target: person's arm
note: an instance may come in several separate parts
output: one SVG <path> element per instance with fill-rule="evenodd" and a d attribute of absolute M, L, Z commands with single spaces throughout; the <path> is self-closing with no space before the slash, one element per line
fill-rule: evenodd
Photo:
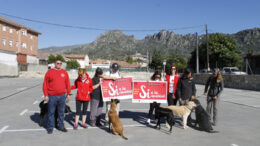
<path fill-rule="evenodd" d="M 71 86 L 71 90 L 73 90 L 77 88 L 77 79 L 74 81 L 74 85 Z"/>
<path fill-rule="evenodd" d="M 205 86 L 204 93 L 206 96 L 208 89 L 208 87 L 210 83 L 211 77 L 209 77 L 207 81 Z"/>
<path fill-rule="evenodd" d="M 195 99 L 196 95 L 196 87 L 194 81 L 192 79 L 192 99 Z"/>
<path fill-rule="evenodd" d="M 221 94 L 224 88 L 224 84 L 223 80 L 221 80 L 218 94 L 217 95 L 218 98 Z"/>
<path fill-rule="evenodd" d="M 70 82 L 68 73 L 65 71 L 66 78 L 65 81 L 66 86 L 67 94 L 66 100 L 69 101 L 70 99 L 70 90 L 71 92 L 70 86 Z"/>
<path fill-rule="evenodd" d="M 43 85 L 43 89 L 44 99 L 47 103 L 48 101 L 48 88 L 49 74 L 49 70 L 45 75 Z"/>
<path fill-rule="evenodd" d="M 116 77 L 112 77 L 107 75 L 102 75 L 101 78 L 106 79 L 110 80 L 108 79 L 112 80 L 116 80 L 117 78 Z"/>
<path fill-rule="evenodd" d="M 89 94 L 93 92 L 93 82 L 91 78 L 89 78 L 90 83 L 89 86 Z"/>
<path fill-rule="evenodd" d="M 176 96 L 177 94 L 177 99 L 178 97 L 181 102 L 181 81 L 182 83 L 181 79 L 180 79 L 177 84 L 177 91 Z"/>

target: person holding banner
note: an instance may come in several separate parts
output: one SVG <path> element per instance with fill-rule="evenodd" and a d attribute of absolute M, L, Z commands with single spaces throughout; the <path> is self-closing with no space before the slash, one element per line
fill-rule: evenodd
<path fill-rule="evenodd" d="M 105 74 L 104 78 L 112 78 L 110 77 L 117 78 L 121 78 L 119 71 L 119 67 L 118 63 L 113 63 L 111 67 L 112 69 Z M 109 117 L 108 118 L 108 113 L 110 109 L 111 105 L 111 102 L 109 101 L 107 102 L 106 103 L 106 111 L 105 120 L 107 121 L 105 125 L 108 125 Z M 119 102 L 117 105 L 117 108 L 116 108 L 118 116 L 119 116 L 120 104 Z"/>
<path fill-rule="evenodd" d="M 90 99 L 90 94 L 91 94 L 93 89 L 92 80 L 86 72 L 86 69 L 84 68 L 80 68 L 78 72 L 78 77 L 75 81 L 74 85 L 70 87 L 72 88 L 70 89 L 79 89 L 77 90 L 76 101 L 76 113 L 74 126 L 74 130 L 77 130 L 78 126 L 79 116 L 81 111 L 81 107 L 83 106 L 82 117 L 82 124 L 81 124 L 83 128 L 88 128 L 85 122 L 86 122 L 87 110 L 89 102 L 91 98 Z"/>
<path fill-rule="evenodd" d="M 91 95 L 91 99 L 90 114 L 90 124 L 93 128 L 96 124 L 96 126 L 102 126 L 101 122 L 100 124 L 101 119 L 101 115 L 103 107 L 103 99 L 101 91 L 101 82 L 100 80 L 101 78 L 106 79 L 110 79 L 114 80 L 117 78 L 109 77 L 111 78 L 105 77 L 103 75 L 103 70 L 101 68 L 97 68 L 94 77 L 92 78 L 93 84 L 93 91 Z"/>
<path fill-rule="evenodd" d="M 176 96 L 177 86 L 179 78 L 177 67 L 174 65 L 171 67 L 170 74 L 168 74 L 165 76 L 167 83 L 168 89 L 167 87 L 168 91 L 167 89 L 168 94 L 167 95 L 168 106 L 172 105 L 176 105 L 178 100 L 178 98 Z"/>
<path fill-rule="evenodd" d="M 151 105 L 150 106 L 148 116 L 147 122 L 149 125 L 152 118 L 153 110 L 154 112 L 155 108 L 157 105 L 160 106 L 160 103 L 154 102 L 149 104 Z M 161 72 L 160 70 L 156 70 L 152 76 L 150 80 L 151 81 L 158 81 L 156 82 L 161 81 L 162 81 L 162 77 Z"/>

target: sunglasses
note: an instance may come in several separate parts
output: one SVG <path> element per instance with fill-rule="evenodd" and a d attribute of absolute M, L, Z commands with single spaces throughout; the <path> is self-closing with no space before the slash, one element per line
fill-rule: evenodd
<path fill-rule="evenodd" d="M 63 63 L 56 63 L 57 65 L 61 65 Z"/>

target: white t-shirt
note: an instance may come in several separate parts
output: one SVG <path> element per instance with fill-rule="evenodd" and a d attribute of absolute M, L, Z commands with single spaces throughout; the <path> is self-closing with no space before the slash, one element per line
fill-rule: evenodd
<path fill-rule="evenodd" d="M 174 93 L 174 82 L 175 76 L 171 75 L 170 78 L 170 84 L 169 89 L 169 93 Z"/>
<path fill-rule="evenodd" d="M 118 71 L 117 72 L 110 71 L 106 72 L 105 76 L 106 75 L 111 77 L 120 78 L 121 77 Z"/>

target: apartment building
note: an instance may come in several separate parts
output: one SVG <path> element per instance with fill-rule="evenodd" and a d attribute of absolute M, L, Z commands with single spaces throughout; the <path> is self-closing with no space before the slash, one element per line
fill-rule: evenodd
<path fill-rule="evenodd" d="M 31 28 L 9 19 L 2 16 L 0 16 L 0 57 L 1 59 L 1 55 L 5 55 L 5 53 L 10 54 L 16 54 L 17 60 L 17 62 L 20 68 L 19 70 L 26 70 L 26 66 L 29 64 L 38 64 L 37 53 L 38 55 L 38 37 L 41 33 Z M 1 60 L 0 59 L 0 64 L 3 62 L 7 62 L 10 60 L 5 60 L 1 62 Z"/>

